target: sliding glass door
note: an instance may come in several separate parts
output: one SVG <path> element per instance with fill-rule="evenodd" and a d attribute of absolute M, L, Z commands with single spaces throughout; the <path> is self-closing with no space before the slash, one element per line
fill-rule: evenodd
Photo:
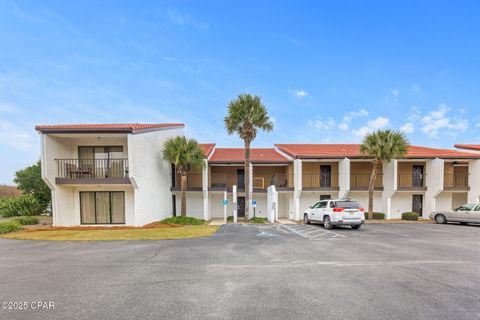
<path fill-rule="evenodd" d="M 123 158 L 123 146 L 78 146 L 79 163 L 79 167 L 85 170 L 89 170 L 92 174 L 94 178 L 124 178 L 126 174 L 126 162 Z"/>
<path fill-rule="evenodd" d="M 81 224 L 125 224 L 125 196 L 124 192 L 107 192 L 104 191 L 100 192 L 80 192 L 80 202 Z"/>

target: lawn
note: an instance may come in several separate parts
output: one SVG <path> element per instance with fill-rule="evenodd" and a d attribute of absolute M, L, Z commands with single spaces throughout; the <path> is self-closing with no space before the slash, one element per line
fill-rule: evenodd
<path fill-rule="evenodd" d="M 24 231 L 14 232 L 0 236 L 6 238 L 29 240 L 49 240 L 72 241 L 86 241 L 109 240 L 150 240 L 173 239 L 204 237 L 209 236 L 217 231 L 218 226 L 200 225 L 188 226 L 182 226 L 158 228 L 144 228 L 122 229 L 116 229 L 88 230 L 87 228 L 80 230 L 56 230 L 34 231 Z"/>

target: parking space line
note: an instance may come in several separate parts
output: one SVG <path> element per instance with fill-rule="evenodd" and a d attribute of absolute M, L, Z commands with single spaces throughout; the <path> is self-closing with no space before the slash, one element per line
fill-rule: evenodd
<path fill-rule="evenodd" d="M 376 228 L 372 228 L 376 231 L 386 233 L 394 234 L 406 237 L 410 237 L 412 236 L 408 235 L 396 232 L 390 231 L 380 230 Z"/>
<path fill-rule="evenodd" d="M 298 227 L 296 226 L 294 227 L 290 226 L 282 225 L 280 226 L 288 230 L 305 238 L 315 240 L 321 240 L 318 238 L 322 237 L 325 238 L 325 236 L 330 236 L 330 238 L 346 238 L 346 236 L 341 234 L 323 229 L 318 228 L 320 227 L 310 226 L 302 226 Z"/>

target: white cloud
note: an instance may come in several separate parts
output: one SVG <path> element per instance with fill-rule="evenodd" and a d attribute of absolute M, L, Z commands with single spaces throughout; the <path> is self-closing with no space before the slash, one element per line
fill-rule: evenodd
<path fill-rule="evenodd" d="M 414 132 L 415 131 L 415 127 L 413 123 L 409 122 L 407 122 L 402 126 L 400 127 L 400 131 L 406 134 L 409 134 Z"/>
<path fill-rule="evenodd" d="M 438 109 L 430 111 L 425 115 L 420 118 L 420 122 L 422 125 L 421 131 L 425 133 L 432 138 L 439 138 L 439 133 L 445 133 L 451 135 L 455 135 L 459 132 L 463 132 L 467 130 L 469 126 L 468 123 L 468 119 L 460 118 L 457 117 L 452 119 L 447 116 L 447 114 L 450 109 L 446 104 L 440 104 Z"/>
<path fill-rule="evenodd" d="M 205 30 L 209 28 L 209 25 L 203 22 L 201 22 L 191 17 L 189 14 L 181 12 L 174 10 L 170 10 L 167 14 L 169 20 L 172 24 L 180 26 L 184 26 L 193 27 L 198 29 Z"/>
<path fill-rule="evenodd" d="M 378 116 L 377 118 L 368 121 L 366 126 L 365 126 L 353 131 L 354 134 L 360 137 L 363 137 L 368 134 L 372 132 L 377 130 L 382 129 L 390 125 L 390 121 L 389 118 Z"/>
<path fill-rule="evenodd" d="M 342 122 L 338 124 L 338 128 L 343 131 L 347 131 L 349 129 L 350 125 L 349 125 L 352 119 L 355 118 L 368 116 L 368 111 L 362 108 L 358 111 L 351 111 L 344 115 L 342 119 Z"/>
<path fill-rule="evenodd" d="M 31 139 L 29 135 L 22 131 L 17 129 L 14 125 L 8 122 L 2 121 L 0 118 L 0 144 L 6 145 L 15 149 L 22 150 L 28 150 L 32 148 Z"/>
<path fill-rule="evenodd" d="M 317 131 L 324 130 L 331 130 L 336 127 L 336 122 L 333 118 L 329 117 L 326 119 L 321 118 L 323 117 L 318 117 L 317 119 L 313 120 L 308 120 L 308 125 L 313 128 Z"/>
<path fill-rule="evenodd" d="M 305 90 L 301 89 L 290 89 L 289 87 L 289 91 L 290 93 L 298 98 L 302 98 L 308 96 L 308 94 Z"/>
<path fill-rule="evenodd" d="M 420 93 L 421 91 L 422 90 L 420 85 L 418 84 L 413 84 L 410 89 L 410 92 L 413 93 Z"/>
<path fill-rule="evenodd" d="M 398 89 L 392 89 L 391 92 L 392 95 L 396 97 L 398 97 L 400 93 Z"/>

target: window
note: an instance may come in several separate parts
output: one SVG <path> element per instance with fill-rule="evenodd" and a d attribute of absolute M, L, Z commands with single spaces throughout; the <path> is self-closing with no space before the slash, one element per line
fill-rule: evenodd
<path fill-rule="evenodd" d="M 327 201 L 324 201 L 320 202 L 319 208 L 326 208 L 328 203 Z"/>
<path fill-rule="evenodd" d="M 336 201 L 331 203 L 333 204 L 332 208 L 333 207 L 348 209 L 356 209 L 361 208 L 361 206 L 358 202 L 354 201 Z"/>
<path fill-rule="evenodd" d="M 327 200 L 331 199 L 331 195 L 320 195 L 320 200 Z"/>
<path fill-rule="evenodd" d="M 474 207 L 476 205 L 472 204 L 465 204 L 461 206 L 458 208 L 454 210 L 456 211 L 471 211 Z"/>
<path fill-rule="evenodd" d="M 124 161 L 123 146 L 79 146 L 78 151 L 79 167 L 83 169 L 91 169 L 95 178 L 124 178 L 128 170 L 126 161 Z"/>
<path fill-rule="evenodd" d="M 80 192 L 80 204 L 81 224 L 125 224 L 125 196 L 124 192 Z"/>
<path fill-rule="evenodd" d="M 320 203 L 321 202 L 319 202 L 315 203 L 312 207 L 314 209 L 319 207 Z"/>

